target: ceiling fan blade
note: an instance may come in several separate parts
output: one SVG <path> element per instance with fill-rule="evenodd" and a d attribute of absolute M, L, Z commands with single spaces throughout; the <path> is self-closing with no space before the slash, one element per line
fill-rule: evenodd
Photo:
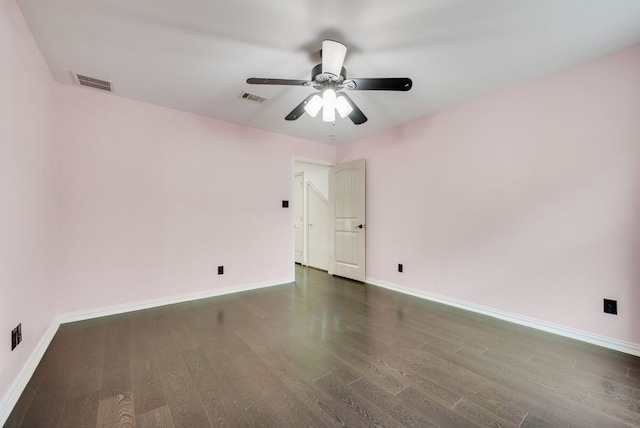
<path fill-rule="evenodd" d="M 407 91 L 411 89 L 412 85 L 412 80 L 409 78 L 355 78 L 345 82 L 345 87 L 352 90 L 375 90 L 398 91 Z"/>
<path fill-rule="evenodd" d="M 322 74 L 327 73 L 337 77 L 341 76 L 341 72 L 344 61 L 346 55 L 347 47 L 341 43 L 331 40 L 324 40 L 322 43 Z"/>
<path fill-rule="evenodd" d="M 306 80 L 283 79 L 263 78 L 250 78 L 246 80 L 246 83 L 251 84 L 276 85 L 299 86 L 304 86 L 310 82 Z"/>
<path fill-rule="evenodd" d="M 359 125 L 365 123 L 368 119 L 364 114 L 347 94 L 341 91 L 338 95 L 343 96 L 347 101 L 353 109 L 348 116 L 355 125 Z"/>
<path fill-rule="evenodd" d="M 305 107 L 306 105 L 316 93 L 313 93 L 307 97 L 288 114 L 285 118 L 285 120 L 291 121 L 296 120 L 300 117 L 305 113 Z"/>

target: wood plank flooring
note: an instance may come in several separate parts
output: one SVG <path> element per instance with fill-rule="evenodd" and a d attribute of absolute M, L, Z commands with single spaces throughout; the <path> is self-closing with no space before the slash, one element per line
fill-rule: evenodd
<path fill-rule="evenodd" d="M 9 427 L 239 427 L 324 426 L 557 427 L 640 427 L 640 358 L 564 338 L 375 287 L 329 276 L 323 272 L 296 266 L 296 283 L 70 324 L 62 325 L 5 425 Z"/>

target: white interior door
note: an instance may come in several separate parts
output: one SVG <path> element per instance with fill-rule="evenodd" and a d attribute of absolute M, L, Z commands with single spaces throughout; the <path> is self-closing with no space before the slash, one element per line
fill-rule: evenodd
<path fill-rule="evenodd" d="M 329 193 L 331 224 L 330 245 L 331 253 L 329 273 L 364 282 L 365 278 L 365 239 L 366 235 L 365 210 L 365 160 L 358 160 L 351 162 L 337 165 L 332 168 L 329 177 Z"/>
<path fill-rule="evenodd" d="M 328 201 L 313 184 L 308 182 L 307 184 L 308 214 L 308 249 L 307 254 L 309 266 L 324 270 L 328 270 L 329 262 L 329 236 L 330 232 L 329 205 Z"/>
<path fill-rule="evenodd" d="M 293 199 L 294 221 L 294 239 L 295 255 L 294 259 L 296 263 L 304 264 L 304 227 L 303 229 L 304 221 L 303 193 L 304 173 L 300 172 L 295 174 L 294 183 L 294 195 Z"/>

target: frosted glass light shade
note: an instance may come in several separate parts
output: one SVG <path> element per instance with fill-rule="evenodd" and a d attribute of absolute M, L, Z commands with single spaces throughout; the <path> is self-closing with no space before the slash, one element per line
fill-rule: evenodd
<path fill-rule="evenodd" d="M 323 121 L 327 122 L 331 122 L 335 121 L 336 96 L 335 90 L 331 89 L 326 89 L 323 94 Z"/>
<path fill-rule="evenodd" d="M 352 106 L 350 104 L 344 96 L 340 96 L 336 99 L 336 103 L 335 105 L 336 109 L 342 118 L 344 118 L 350 114 L 353 110 Z"/>
<path fill-rule="evenodd" d="M 323 106 L 323 99 L 318 95 L 314 95 L 305 106 L 304 108 L 305 110 L 310 116 L 315 117 Z"/>

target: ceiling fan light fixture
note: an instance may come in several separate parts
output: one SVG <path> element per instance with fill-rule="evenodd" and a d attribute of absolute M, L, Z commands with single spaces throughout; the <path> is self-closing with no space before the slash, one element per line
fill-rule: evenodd
<path fill-rule="evenodd" d="M 341 43 L 331 40 L 324 40 L 322 43 L 322 73 L 332 75 L 336 77 L 340 76 L 347 50 L 347 47 Z"/>
<path fill-rule="evenodd" d="M 314 95 L 305 106 L 304 109 L 311 117 L 316 117 L 323 105 L 323 99 L 318 95 Z"/>
<path fill-rule="evenodd" d="M 332 89 L 326 89 L 323 93 L 323 122 L 331 122 L 335 121 L 336 97 L 336 92 Z"/>
<path fill-rule="evenodd" d="M 345 97 L 341 95 L 341 96 L 337 97 L 335 105 L 336 109 L 341 117 L 342 118 L 344 118 L 348 116 L 353 110 L 352 106 L 349 103 Z"/>

